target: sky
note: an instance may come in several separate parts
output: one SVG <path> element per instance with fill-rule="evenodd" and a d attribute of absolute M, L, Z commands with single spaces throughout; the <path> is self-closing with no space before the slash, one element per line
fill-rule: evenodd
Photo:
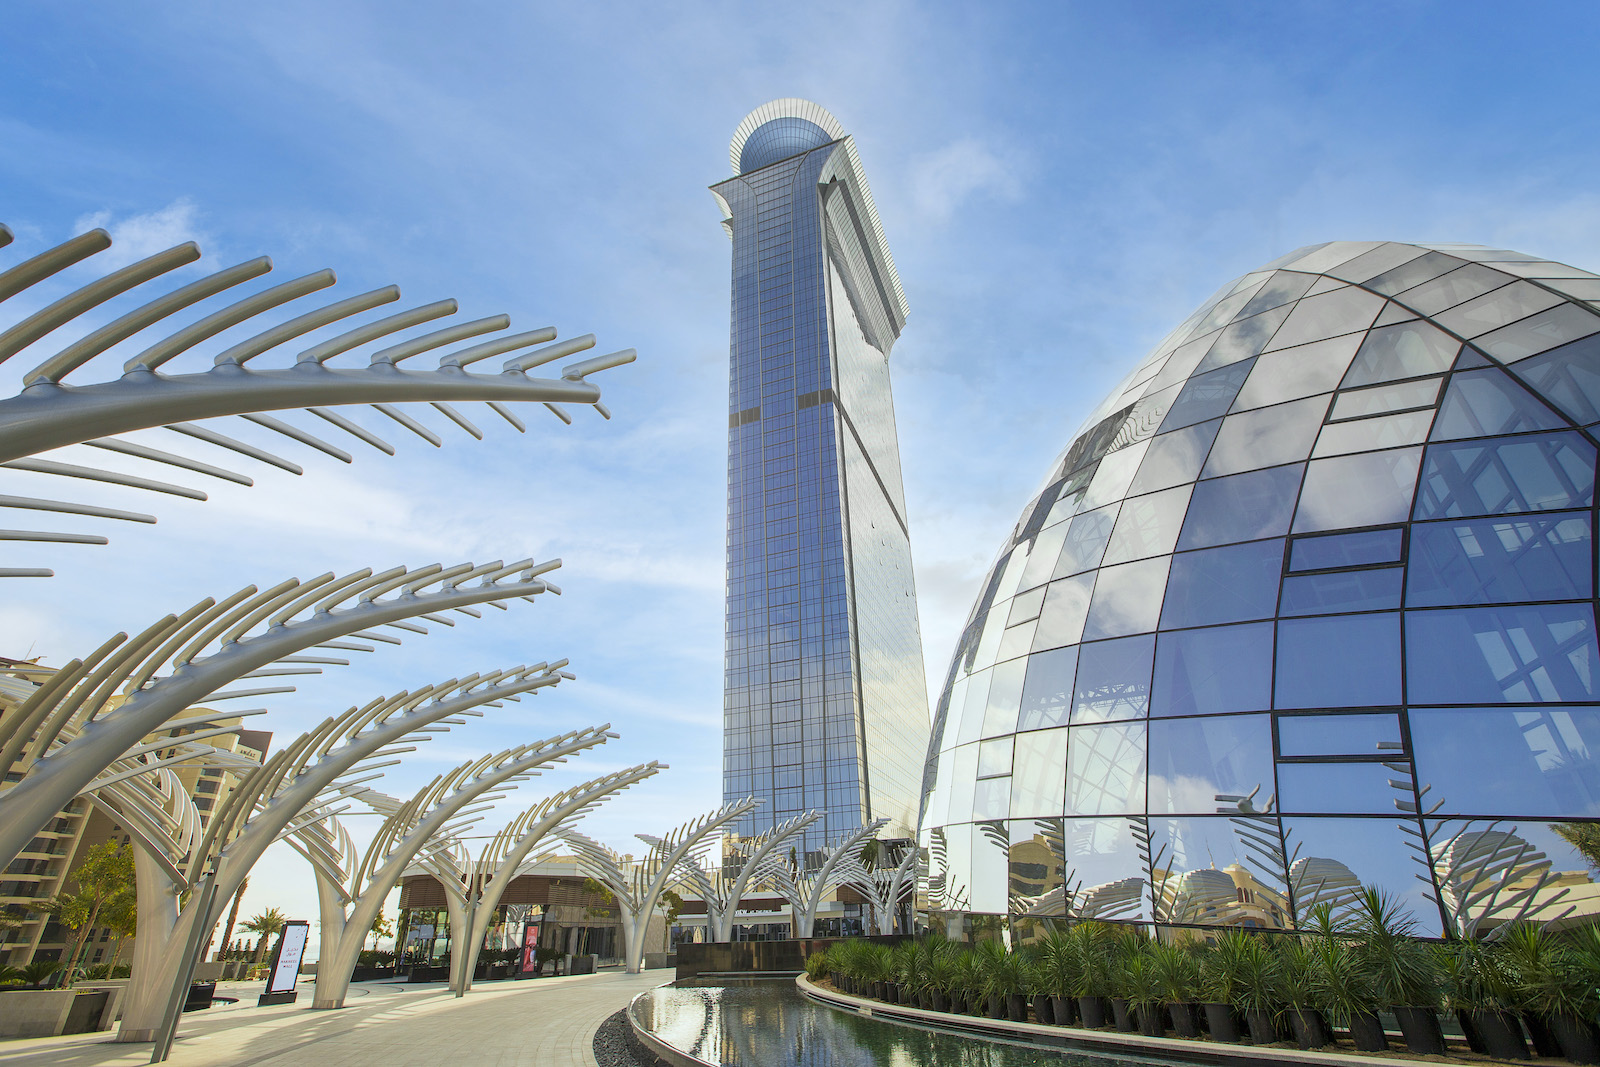
<path fill-rule="evenodd" d="M 826 106 L 855 137 L 911 308 L 891 365 L 931 698 L 993 552 L 1078 424 L 1144 352 L 1220 285 L 1300 245 L 1334 239 L 1473 242 L 1517 249 L 1594 270 L 1600 265 L 1600 201 L 1593 51 L 1600 6 L 1584 2 L 1506 6 L 1479 2 L 1073 3 L 562 4 L 342 2 L 152 3 L 10 4 L 0 51 L 0 219 L 18 234 L 0 269 L 95 225 L 111 230 L 114 249 L 0 308 L 0 328 L 102 271 L 189 239 L 206 254 L 175 281 L 267 253 L 277 282 L 329 266 L 341 279 L 330 300 L 396 282 L 407 305 L 455 296 L 462 320 L 505 311 L 516 328 L 598 334 L 598 351 L 637 347 L 639 362 L 597 377 L 614 420 L 578 409 L 573 426 L 534 416 L 524 436 L 488 414 L 481 443 L 434 416 L 438 450 L 375 417 L 356 416 L 399 448 L 393 459 L 354 443 L 352 465 L 230 427 L 304 465 L 301 478 L 252 465 L 253 489 L 206 480 L 204 504 L 6 470 L 0 491 L 155 511 L 157 526 L 51 517 L 50 528 L 109 534 L 110 546 L 7 547 L 8 565 L 54 567 L 58 577 L 0 586 L 0 654 L 61 662 L 211 594 L 363 567 L 558 556 L 561 593 L 372 654 L 305 683 L 255 721 L 282 742 L 353 703 L 470 672 L 566 656 L 578 680 L 430 742 L 382 784 L 399 796 L 476 754 L 606 721 L 621 737 L 525 786 L 483 824 L 488 830 L 548 791 L 653 758 L 672 766 L 591 816 L 584 830 L 621 850 L 719 803 L 729 250 L 708 186 L 728 176 L 727 141 L 743 115 L 771 98 L 802 96 Z M 294 854 L 274 852 L 252 880 L 243 913 L 274 907 L 315 919 L 311 871 Z M 133 303 L 131 296 L 0 365 L 0 393 L 53 351 Z M 113 376 L 138 339 L 79 372 L 84 382 Z M 200 369 L 242 329 L 197 349 L 172 369 Z M 117 467 L 105 452 L 75 460 Z"/>

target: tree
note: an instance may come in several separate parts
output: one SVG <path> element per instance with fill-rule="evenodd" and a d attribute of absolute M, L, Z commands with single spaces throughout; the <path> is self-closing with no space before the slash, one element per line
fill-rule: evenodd
<path fill-rule="evenodd" d="M 90 848 L 73 876 L 78 887 L 75 892 L 59 895 L 46 906 L 60 924 L 79 933 L 65 969 L 69 978 L 77 965 L 88 937 L 99 921 L 102 911 L 109 902 L 121 894 L 134 892 L 134 865 L 132 852 L 113 841 L 107 841 Z"/>
<path fill-rule="evenodd" d="M 671 889 L 662 889 L 661 898 L 666 905 L 664 927 L 664 952 L 670 951 L 670 930 L 672 925 L 681 914 L 684 906 L 684 902 L 681 896 Z"/>
<path fill-rule="evenodd" d="M 281 930 L 287 917 L 277 908 L 269 908 L 266 912 L 257 914 L 240 925 L 240 929 L 259 936 L 251 965 L 257 965 L 261 963 L 270 940 L 274 936 Z"/>
<path fill-rule="evenodd" d="M 221 941 L 221 947 L 216 958 L 220 961 L 227 958 L 230 943 L 236 924 L 243 896 L 250 882 L 247 876 L 240 884 L 233 898 L 232 904 Z"/>
<path fill-rule="evenodd" d="M 1600 827 L 1587 823 L 1558 823 L 1551 826 L 1552 830 L 1581 853 L 1592 870 L 1600 872 Z"/>
<path fill-rule="evenodd" d="M 370 928 L 370 932 L 373 938 L 373 951 L 377 951 L 379 940 L 383 937 L 394 937 L 394 928 L 390 922 L 384 915 L 381 906 Z"/>
<path fill-rule="evenodd" d="M 129 889 L 119 894 L 105 905 L 101 918 L 116 939 L 116 946 L 112 957 L 108 964 L 107 976 L 112 977 L 128 938 L 137 935 L 137 897 L 135 891 Z"/>

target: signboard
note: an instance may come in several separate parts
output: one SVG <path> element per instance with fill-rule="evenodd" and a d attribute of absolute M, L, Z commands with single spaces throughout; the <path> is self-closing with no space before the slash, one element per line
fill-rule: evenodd
<path fill-rule="evenodd" d="M 284 924 L 274 953 L 266 991 L 269 996 L 293 992 L 307 945 L 309 934 L 309 924 L 305 921 L 289 921 Z"/>
<path fill-rule="evenodd" d="M 539 946 L 541 923 L 526 923 L 524 927 L 520 973 L 529 973 L 535 970 L 536 963 L 535 953 Z"/>

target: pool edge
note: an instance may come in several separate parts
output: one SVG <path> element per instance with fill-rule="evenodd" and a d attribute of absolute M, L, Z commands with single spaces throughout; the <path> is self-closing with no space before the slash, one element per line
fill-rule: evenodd
<path fill-rule="evenodd" d="M 1418 1067 L 1419 1063 L 1442 1062 L 1338 1052 L 1325 1052 L 1273 1046 L 1260 1047 L 1170 1038 L 1151 1038 L 1140 1035 L 1031 1023 L 1021 1023 L 900 1006 L 820 988 L 802 974 L 794 980 L 804 996 L 833 1008 L 900 1025 L 922 1025 L 943 1031 L 981 1038 L 1010 1038 L 1038 1047 L 1112 1053 L 1151 1055 L 1187 1062 L 1224 1065 L 1228 1067 L 1261 1067 L 1268 1064 L 1300 1064 L 1309 1067 Z"/>

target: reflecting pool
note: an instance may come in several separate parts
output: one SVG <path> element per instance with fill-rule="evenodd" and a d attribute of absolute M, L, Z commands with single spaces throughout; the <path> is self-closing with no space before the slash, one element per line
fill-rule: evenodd
<path fill-rule="evenodd" d="M 1107 1067 L 1118 1065 L 1171 1063 L 1160 1059 L 1085 1053 L 981 1039 L 862 1017 L 813 1002 L 800 993 L 792 978 L 733 981 L 659 988 L 640 998 L 635 1006 L 635 1021 L 667 1044 L 720 1067 L 984 1067 Z"/>

